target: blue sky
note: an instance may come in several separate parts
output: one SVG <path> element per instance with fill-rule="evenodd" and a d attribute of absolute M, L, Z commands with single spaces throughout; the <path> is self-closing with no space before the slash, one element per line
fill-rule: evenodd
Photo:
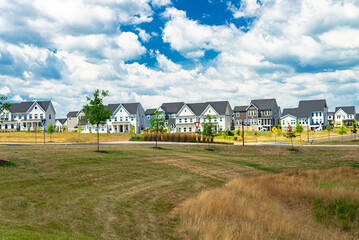
<path fill-rule="evenodd" d="M 26 0 L 18 1 L 2 0 L 0 4 L 0 93 L 7 95 L 12 101 L 52 99 L 59 117 L 65 116 L 68 111 L 80 109 L 86 102 L 85 96 L 90 94 L 97 88 L 110 90 L 110 96 L 105 103 L 140 102 L 146 108 L 159 106 L 162 102 L 177 101 L 193 102 L 223 100 L 229 100 L 232 106 L 246 104 L 257 98 L 276 98 L 282 108 L 297 106 L 299 100 L 312 99 L 326 99 L 331 110 L 340 105 L 359 105 L 359 2 L 355 0 L 305 0 L 301 1 L 259 0 L 232 1 L 228 0 L 125 0 Z"/>

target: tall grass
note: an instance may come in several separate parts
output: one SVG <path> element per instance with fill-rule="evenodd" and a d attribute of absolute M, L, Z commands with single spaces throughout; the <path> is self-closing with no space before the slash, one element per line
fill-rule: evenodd
<path fill-rule="evenodd" d="M 313 170 L 299 173 L 270 175 L 250 178 L 239 178 L 232 181 L 223 187 L 203 192 L 196 197 L 183 202 L 180 212 L 182 230 L 188 233 L 190 239 L 305 239 L 352 239 L 359 234 L 358 212 L 359 186 L 358 179 L 359 171 L 347 167 L 333 170 Z M 328 188 L 320 185 L 329 181 L 341 183 Z M 325 213 L 320 222 L 314 213 Z"/>
<path fill-rule="evenodd" d="M 161 134 L 162 133 L 158 134 L 158 141 L 171 142 L 197 142 L 197 139 L 195 134 L 193 133 L 165 133 Z M 144 140 L 147 141 L 155 141 L 156 139 L 156 133 L 146 133 L 144 136 Z M 198 136 L 199 142 L 201 142 L 201 138 L 200 135 Z M 211 140 L 212 139 L 212 143 L 213 142 L 213 138 L 210 138 L 209 140 Z"/>

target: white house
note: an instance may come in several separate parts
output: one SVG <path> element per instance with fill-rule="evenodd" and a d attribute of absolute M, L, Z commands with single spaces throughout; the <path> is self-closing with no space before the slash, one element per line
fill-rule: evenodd
<path fill-rule="evenodd" d="M 334 115 L 334 124 L 337 126 L 342 126 L 343 121 L 346 126 L 350 126 L 352 125 L 352 121 L 355 120 L 356 112 L 356 110 L 354 106 L 346 106 L 342 107 L 336 107 Z"/>
<path fill-rule="evenodd" d="M 60 132 L 62 132 L 63 126 L 66 126 L 67 129 L 67 118 L 62 118 L 60 119 L 56 119 L 55 121 L 54 128 L 55 126 L 55 131 Z"/>
<path fill-rule="evenodd" d="M 299 102 L 298 108 L 291 108 L 283 109 L 282 117 L 280 118 L 282 129 L 286 130 L 289 126 L 295 127 L 297 123 L 301 124 L 304 129 L 323 130 L 328 123 L 328 108 L 325 100 L 305 100 Z"/>
<path fill-rule="evenodd" d="M 206 122 L 205 116 L 209 114 L 212 118 L 211 122 L 213 123 L 216 131 L 231 131 L 232 113 L 232 109 L 228 101 L 219 101 L 217 102 L 194 103 L 188 104 L 184 104 L 175 116 L 175 123 L 176 131 L 181 133 L 184 132 L 195 132 L 196 130 L 194 122 L 200 122 L 200 123 Z M 200 130 L 203 130 L 201 124 L 200 125 Z"/>
<path fill-rule="evenodd" d="M 145 128 L 145 116 L 143 106 L 139 103 L 124 103 L 122 104 L 110 104 L 104 107 L 111 110 L 112 114 L 111 118 L 107 121 L 105 125 L 99 127 L 99 133 L 128 133 L 133 126 L 136 133 L 141 133 L 141 129 Z M 97 132 L 97 127 L 88 124 L 80 119 L 81 125 L 82 133 Z"/>
<path fill-rule="evenodd" d="M 51 101 L 29 101 L 31 102 L 12 103 L 8 110 L 3 110 L 0 114 L 0 118 L 4 121 L 0 124 L 1 130 L 10 131 L 26 131 L 28 130 L 33 131 L 40 126 L 40 129 L 44 129 L 41 126 L 41 120 L 46 118 L 46 126 L 48 126 L 55 123 L 55 117 L 56 113 Z"/>

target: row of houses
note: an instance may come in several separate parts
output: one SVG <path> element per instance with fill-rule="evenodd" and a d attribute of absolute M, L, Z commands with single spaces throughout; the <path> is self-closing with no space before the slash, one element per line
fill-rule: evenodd
<path fill-rule="evenodd" d="M 99 127 L 99 133 L 126 133 L 133 129 L 136 134 L 151 127 L 150 120 L 153 118 L 155 110 L 161 112 L 162 116 L 165 120 L 166 127 L 172 132 L 196 132 L 195 122 L 202 123 L 208 121 L 205 116 L 210 115 L 212 118 L 212 122 L 216 131 L 228 131 L 234 128 L 244 127 L 245 130 L 266 131 L 270 131 L 273 126 L 281 125 L 284 130 L 290 126 L 294 127 L 299 123 L 306 129 L 322 130 L 329 124 L 340 126 L 343 124 L 350 126 L 354 119 L 359 120 L 359 114 L 357 114 L 354 106 L 350 106 L 336 107 L 335 112 L 328 112 L 328 108 L 326 100 L 311 100 L 299 101 L 298 107 L 294 108 L 285 108 L 282 112 L 275 99 L 257 99 L 251 101 L 248 105 L 244 105 L 232 107 L 228 101 L 222 101 L 195 103 L 176 102 L 168 103 L 163 103 L 160 107 L 144 110 L 140 103 L 122 103 L 105 105 L 105 108 L 111 110 L 112 115 L 105 125 Z M 13 103 L 8 110 L 3 110 L 0 114 L 1 123 L 0 124 L 0 129 L 7 131 L 33 131 L 38 128 L 42 129 L 41 120 L 46 119 L 46 125 L 53 124 L 57 131 L 62 131 L 64 126 L 69 131 L 75 131 L 80 128 L 83 133 L 97 132 L 97 127 L 89 124 L 81 118 L 86 114 L 84 109 L 69 112 L 65 118 L 56 119 L 56 111 L 51 101 L 29 101 L 31 102 Z"/>

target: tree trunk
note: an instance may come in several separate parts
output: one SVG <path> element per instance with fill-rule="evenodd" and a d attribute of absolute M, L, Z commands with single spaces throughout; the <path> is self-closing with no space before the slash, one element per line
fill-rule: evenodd
<path fill-rule="evenodd" d="M 97 143 L 98 146 L 97 151 L 99 152 L 100 151 L 99 144 L 99 125 L 97 125 L 97 138 L 98 142 L 97 140 L 98 145 Z"/>
<path fill-rule="evenodd" d="M 292 149 L 294 149 L 293 144 L 293 138 L 291 138 L 291 141 Z"/>
<path fill-rule="evenodd" d="M 158 134 L 158 132 L 156 132 L 156 146 L 155 147 L 157 148 Z"/>

